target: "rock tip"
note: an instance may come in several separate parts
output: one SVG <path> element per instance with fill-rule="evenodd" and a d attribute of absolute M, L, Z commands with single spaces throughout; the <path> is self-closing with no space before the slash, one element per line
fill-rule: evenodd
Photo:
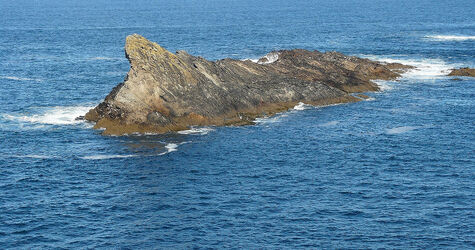
<path fill-rule="evenodd" d="M 126 38 L 126 48 L 128 45 L 140 43 L 149 42 L 149 40 L 142 36 L 136 33 L 129 35 Z"/>
<path fill-rule="evenodd" d="M 126 57 L 130 60 L 131 55 L 133 57 L 138 56 L 142 56 L 145 54 L 155 53 L 156 54 L 167 54 L 171 53 L 169 52 L 158 44 L 154 42 L 152 42 L 144 37 L 138 34 L 134 33 L 135 34 L 127 35 L 126 40 L 125 47 Z M 138 53 L 137 55 L 137 52 L 144 52 L 142 53 Z"/>

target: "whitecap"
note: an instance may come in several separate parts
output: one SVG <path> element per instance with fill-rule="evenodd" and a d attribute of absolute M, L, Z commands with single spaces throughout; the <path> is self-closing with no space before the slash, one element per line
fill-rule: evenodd
<path fill-rule="evenodd" d="M 125 158 L 136 157 L 139 155 L 89 155 L 91 156 L 87 156 L 79 157 L 79 158 L 87 160 L 101 160 L 108 159 L 121 158 Z"/>
<path fill-rule="evenodd" d="M 192 129 L 179 131 L 176 133 L 185 135 L 194 134 L 205 135 L 212 131 L 214 131 L 214 129 L 207 127 L 198 127 L 196 128 L 194 127 L 190 128 Z"/>
<path fill-rule="evenodd" d="M 424 38 L 432 40 L 441 41 L 462 41 L 471 40 L 475 40 L 475 36 L 457 35 L 427 35 L 429 36 L 425 36 Z"/>
<path fill-rule="evenodd" d="M 389 129 L 386 129 L 386 134 L 392 135 L 393 134 L 400 134 L 404 133 L 420 128 L 420 126 L 400 126 L 402 127 L 397 127 Z"/>
<path fill-rule="evenodd" d="M 30 78 L 23 77 L 9 76 L 0 76 L 0 79 L 14 80 L 17 81 L 34 81 L 38 82 L 42 81 L 40 79 Z"/>
<path fill-rule="evenodd" d="M 3 114 L 2 117 L 8 120 L 20 122 L 34 123 L 38 124 L 59 125 L 71 125 L 75 124 L 84 123 L 84 120 L 77 120 L 76 118 L 85 114 L 94 107 L 90 106 L 58 106 L 54 107 L 43 108 L 39 113 L 35 114 Z"/>

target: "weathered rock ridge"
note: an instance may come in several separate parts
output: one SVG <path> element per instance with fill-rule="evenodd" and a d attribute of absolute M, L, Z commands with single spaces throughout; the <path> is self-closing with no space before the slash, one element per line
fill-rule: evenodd
<path fill-rule="evenodd" d="M 475 69 L 466 67 L 464 68 L 456 69 L 452 69 L 448 76 L 464 76 L 475 77 Z"/>
<path fill-rule="evenodd" d="M 104 101 L 85 115 L 85 119 L 96 123 L 95 128 L 105 128 L 104 134 L 118 134 L 151 132 L 158 133 L 187 129 L 193 125 L 216 125 L 249 124 L 258 116 L 269 115 L 291 108 L 300 102 L 316 105 L 358 101 L 360 99 L 350 94 L 356 92 L 377 91 L 379 87 L 370 80 L 380 79 L 387 80 L 398 78 L 398 74 L 411 67 L 400 64 L 384 64 L 335 52 L 324 53 L 297 49 L 272 52 L 257 62 L 225 59 L 214 62 L 179 51 L 174 54 L 139 35 L 135 34 L 126 38 L 125 53 L 131 67 L 124 81 L 112 89 Z"/>

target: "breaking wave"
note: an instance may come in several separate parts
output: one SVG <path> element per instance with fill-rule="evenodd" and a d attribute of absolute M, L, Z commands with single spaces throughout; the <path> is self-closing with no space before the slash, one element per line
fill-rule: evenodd
<path fill-rule="evenodd" d="M 254 59 L 256 58 L 250 59 L 244 59 L 243 61 L 249 60 L 255 63 L 262 64 L 268 64 L 276 62 L 279 58 L 279 52 L 273 51 L 260 58 Z M 262 59 L 267 59 L 264 61 L 258 62 Z"/>
<path fill-rule="evenodd" d="M 475 36 L 454 35 L 453 35 L 427 35 L 429 36 L 425 36 L 424 38 L 432 40 L 441 41 L 462 41 L 471 40 L 475 40 Z"/>
<path fill-rule="evenodd" d="M 260 62 L 257 63 L 261 64 L 269 64 L 274 62 L 278 60 L 279 58 L 279 53 L 277 52 L 271 52 L 267 54 L 263 57 L 260 59 L 266 59 L 266 61 Z"/>
<path fill-rule="evenodd" d="M 451 69 L 452 69 L 457 67 L 461 65 L 450 64 L 440 59 L 400 59 L 388 58 L 376 56 L 364 56 L 364 57 L 384 63 L 399 63 L 412 66 L 416 67 L 402 74 L 403 78 L 424 80 L 433 79 L 444 77 L 449 73 Z M 376 84 L 380 84 L 386 81 L 380 81 Z"/>
<path fill-rule="evenodd" d="M 307 104 L 300 102 L 292 109 L 295 110 L 303 110 L 307 109 L 314 106 Z"/>
<path fill-rule="evenodd" d="M 85 122 L 82 120 L 76 120 L 77 117 L 82 116 L 88 112 L 88 111 L 94 107 L 90 106 L 55 106 L 57 107 L 43 108 L 39 113 L 35 114 L 3 114 L 2 117 L 8 120 L 19 122 L 23 122 L 39 124 L 58 125 L 71 125 Z"/>

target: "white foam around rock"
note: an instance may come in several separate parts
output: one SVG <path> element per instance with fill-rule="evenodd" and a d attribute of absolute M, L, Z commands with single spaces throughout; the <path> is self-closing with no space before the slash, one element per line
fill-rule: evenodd
<path fill-rule="evenodd" d="M 214 130 L 214 129 L 207 127 L 193 127 L 188 130 L 179 131 L 176 133 L 180 134 L 187 135 L 193 134 L 191 135 L 197 134 L 201 135 L 205 135 Z"/>
<path fill-rule="evenodd" d="M 55 125 L 69 125 L 83 123 L 85 122 L 82 120 L 76 120 L 77 117 L 85 115 L 88 111 L 95 107 L 89 106 L 55 106 L 57 107 L 42 108 L 38 113 L 34 114 L 3 114 L 2 117 L 8 120 L 20 122 Z"/>

